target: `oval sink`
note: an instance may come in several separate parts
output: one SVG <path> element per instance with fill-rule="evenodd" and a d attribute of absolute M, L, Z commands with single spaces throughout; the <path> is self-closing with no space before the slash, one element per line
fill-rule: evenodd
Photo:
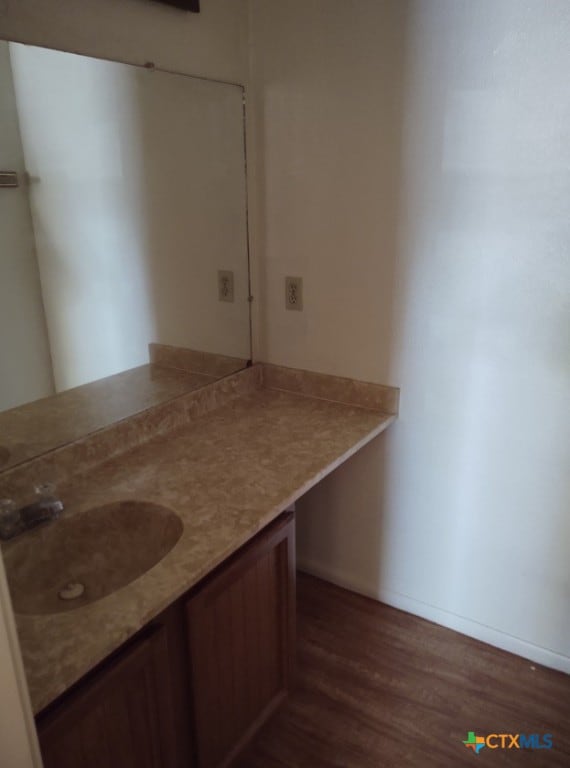
<path fill-rule="evenodd" d="M 8 449 L 2 446 L 0 446 L 0 467 L 1 467 L 8 462 L 10 457 L 10 453 Z"/>
<path fill-rule="evenodd" d="M 156 504 L 137 501 L 122 501 L 90 509 L 68 518 L 63 518 L 24 534 L 5 550 L 4 559 L 14 610 L 21 614 L 48 614 L 69 611 L 98 600 L 129 584 L 154 566 L 175 546 L 183 531 L 182 521 L 173 511 Z"/>

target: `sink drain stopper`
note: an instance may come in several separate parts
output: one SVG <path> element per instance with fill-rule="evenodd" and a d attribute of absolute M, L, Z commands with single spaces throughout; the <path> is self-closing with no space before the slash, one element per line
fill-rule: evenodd
<path fill-rule="evenodd" d="M 71 600 L 76 599 L 80 597 L 84 594 L 85 590 L 85 586 L 80 582 L 70 582 L 60 589 L 58 593 L 59 598 L 63 600 Z"/>

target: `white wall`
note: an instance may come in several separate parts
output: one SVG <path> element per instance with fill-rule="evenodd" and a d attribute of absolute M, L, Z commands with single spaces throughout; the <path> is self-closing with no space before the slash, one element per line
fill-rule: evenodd
<path fill-rule="evenodd" d="M 144 69 L 36 47 L 10 44 L 26 167 L 31 176 L 30 198 L 57 392 L 148 362 L 148 342 L 157 342 L 243 358 L 249 358 L 249 320 L 242 100 L 241 87 Z M 234 303 L 218 302 L 217 270 L 234 271 Z"/>
<path fill-rule="evenodd" d="M 339 0 L 254 1 L 254 47 L 259 129 L 263 140 L 259 170 L 267 206 L 258 237 L 268 250 L 261 278 L 265 287 L 263 354 L 271 361 L 402 386 L 401 417 L 393 428 L 308 494 L 298 508 L 299 560 L 316 572 L 411 611 L 545 663 L 570 671 L 570 519 L 568 515 L 569 362 L 568 358 L 570 94 L 568 87 L 570 8 L 565 0 L 506 0 L 346 3 Z M 300 273 L 307 281 L 304 315 L 285 316 L 279 286 L 283 273 Z M 392 201 L 400 185 L 399 242 L 394 237 Z M 401 123 L 396 127 L 400 110 L 396 90 L 403 95 Z"/>
<path fill-rule="evenodd" d="M 1 364 L 0 387 L 0 411 L 53 393 L 53 381 L 42 300 L 28 196 L 23 174 L 25 169 L 9 55 L 8 44 L 0 41 L 0 169 L 18 171 L 20 185 L 16 188 L 0 189 L 0 356 Z"/>

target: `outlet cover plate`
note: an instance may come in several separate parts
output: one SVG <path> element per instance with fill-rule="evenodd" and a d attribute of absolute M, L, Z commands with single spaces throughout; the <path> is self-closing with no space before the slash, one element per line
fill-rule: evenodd
<path fill-rule="evenodd" d="M 288 310 L 303 311 L 303 282 L 301 277 L 285 277 L 285 308 Z"/>
<path fill-rule="evenodd" d="M 218 297 L 219 301 L 228 302 L 234 302 L 234 275 L 233 271 L 227 270 L 218 270 Z"/>

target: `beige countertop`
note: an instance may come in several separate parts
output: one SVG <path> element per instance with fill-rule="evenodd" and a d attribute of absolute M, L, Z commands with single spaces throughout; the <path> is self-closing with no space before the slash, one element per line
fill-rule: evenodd
<path fill-rule="evenodd" d="M 64 613 L 37 616 L 16 615 L 17 624 L 33 709 L 41 710 L 270 522 L 291 503 L 388 426 L 396 416 L 356 405 L 345 404 L 294 392 L 261 387 L 236 397 L 170 432 L 160 434 L 128 452 L 76 475 L 59 489 L 68 516 L 111 501 L 135 499 L 158 503 L 172 509 L 183 521 L 183 533 L 174 548 L 159 563 L 129 585 L 93 603 Z M 274 369 L 275 386 L 287 386 L 278 377 L 279 369 Z"/>

